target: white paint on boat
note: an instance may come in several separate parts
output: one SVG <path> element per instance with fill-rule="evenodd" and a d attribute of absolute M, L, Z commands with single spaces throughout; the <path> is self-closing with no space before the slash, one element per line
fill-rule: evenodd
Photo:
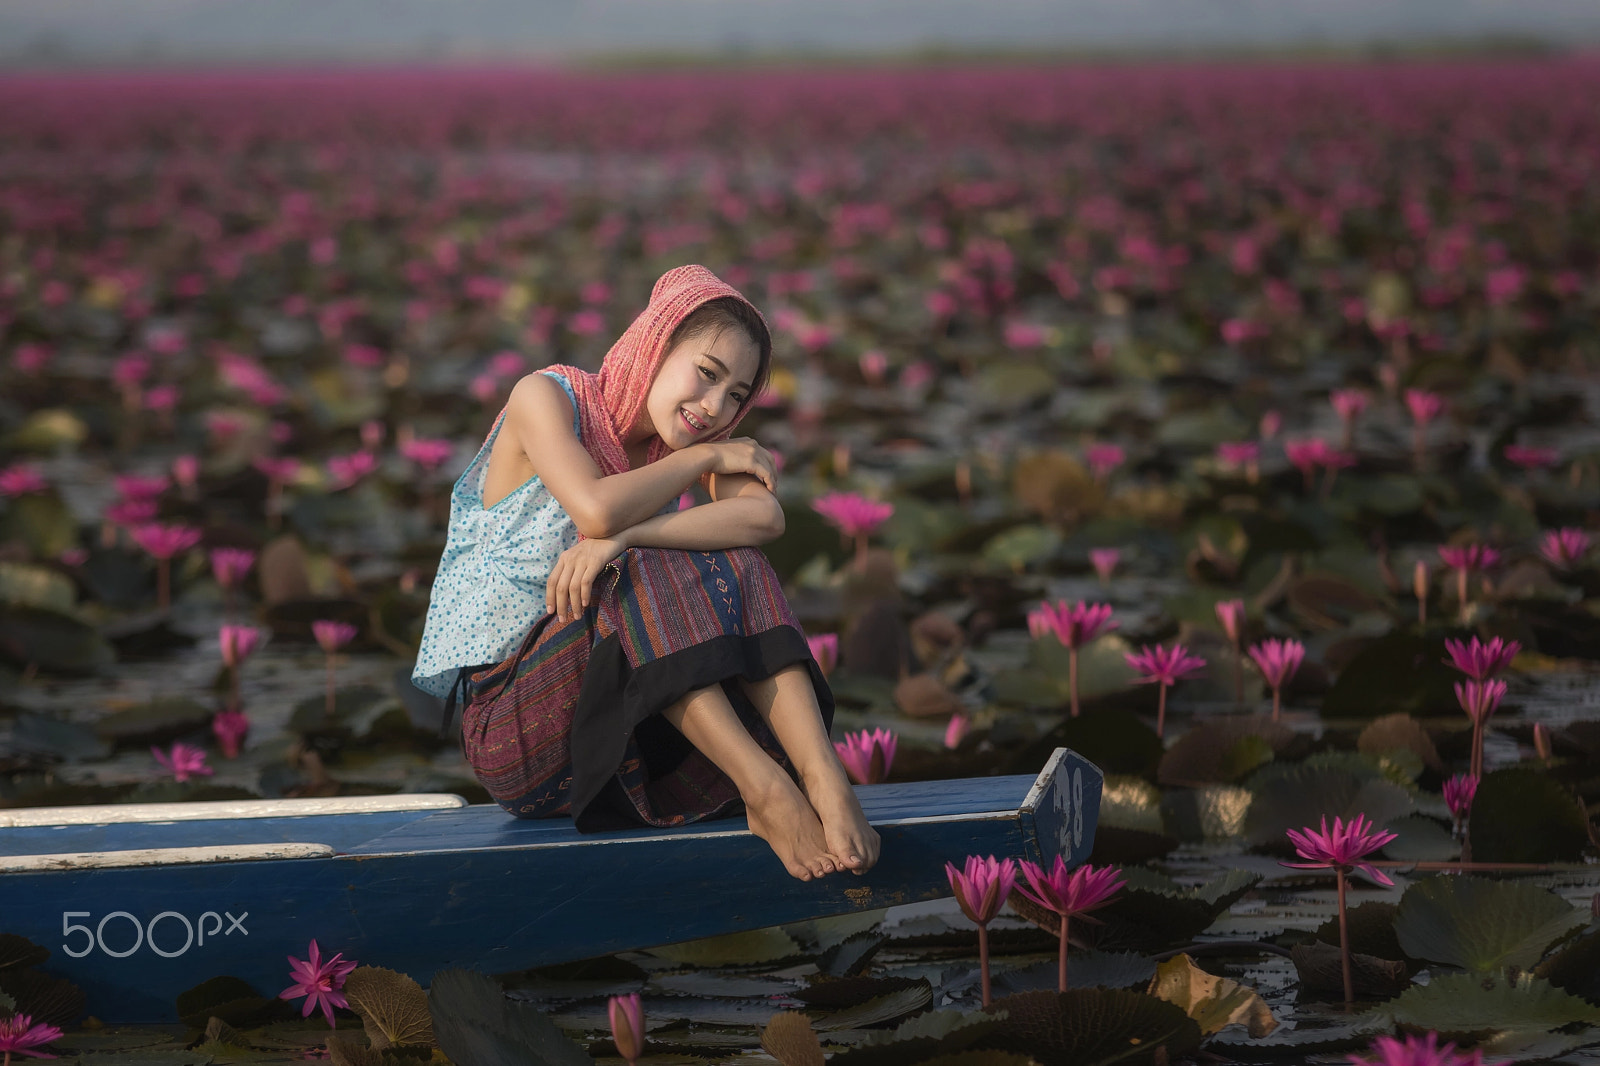
<path fill-rule="evenodd" d="M 140 803 L 0 810 L 0 828 L 141 823 L 158 824 L 184 821 L 361 814 L 452 809 L 466 806 L 466 800 L 455 794 L 430 793 L 318 798 L 212 801 L 184 803 Z"/>
<path fill-rule="evenodd" d="M 1038 810 L 1045 793 L 1061 771 L 1061 767 L 1069 752 L 1068 748 L 1058 747 L 1052 753 L 1022 802 L 1018 810 L 1031 813 Z"/>
<path fill-rule="evenodd" d="M 334 848 L 326 844 L 296 843 L 250 844 L 74 853 L 64 853 L 0 857 L 0 873 L 35 872 L 180 865 L 186 864 L 332 857 Z"/>

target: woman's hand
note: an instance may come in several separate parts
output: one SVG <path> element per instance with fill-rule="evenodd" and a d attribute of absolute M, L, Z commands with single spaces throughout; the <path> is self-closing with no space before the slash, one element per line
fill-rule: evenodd
<path fill-rule="evenodd" d="M 581 540 L 559 556 L 548 577 L 546 593 L 547 610 L 556 614 L 558 621 L 563 623 L 578 619 L 589 604 L 592 586 L 605 565 L 622 553 L 628 546 L 622 536 Z"/>
<path fill-rule="evenodd" d="M 707 475 L 725 475 L 748 474 L 758 478 L 770 492 L 775 493 L 776 464 L 770 452 L 752 438 L 741 437 L 722 442 L 710 442 L 697 446 L 708 449 L 711 457 Z"/>

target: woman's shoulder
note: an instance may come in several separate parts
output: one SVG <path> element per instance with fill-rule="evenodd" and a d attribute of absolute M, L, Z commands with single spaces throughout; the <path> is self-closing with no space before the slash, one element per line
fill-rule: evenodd
<path fill-rule="evenodd" d="M 537 371 L 524 376 L 514 385 L 506 406 L 506 418 L 511 425 L 546 425 L 552 422 L 563 423 L 569 415 L 576 421 L 576 398 L 570 385 L 564 377 L 553 371 Z"/>

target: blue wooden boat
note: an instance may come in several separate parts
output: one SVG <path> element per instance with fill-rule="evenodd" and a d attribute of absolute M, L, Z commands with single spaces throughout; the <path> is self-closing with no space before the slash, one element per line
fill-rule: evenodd
<path fill-rule="evenodd" d="M 238 976 L 269 997 L 291 983 L 285 956 L 303 957 L 312 938 L 328 953 L 408 973 L 424 984 L 443 967 L 502 972 L 950 895 L 943 864 L 979 853 L 1082 864 L 1092 848 L 1103 777 L 1095 766 L 1067 749 L 1057 749 L 1038 777 L 1014 776 L 866 786 L 856 789 L 868 818 L 883 838 L 881 862 L 865 876 L 840 874 L 805 883 L 791 878 L 740 817 L 676 828 L 579 835 L 566 819 L 531 821 L 445 795 L 0 810 L 0 932 L 23 935 L 53 952 L 45 968 L 83 986 L 91 1013 L 108 1022 L 171 1022 L 178 993 L 219 974 Z"/>

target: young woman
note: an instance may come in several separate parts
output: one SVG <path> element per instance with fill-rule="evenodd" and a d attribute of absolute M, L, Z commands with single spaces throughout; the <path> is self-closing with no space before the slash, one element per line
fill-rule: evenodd
<path fill-rule="evenodd" d="M 435 581 L 413 681 L 440 696 L 464 695 L 463 750 L 480 781 L 506 810 L 523 818 L 570 814 L 583 831 L 633 825 L 678 825 L 727 813 L 742 800 L 752 830 L 767 841 L 791 875 L 804 880 L 846 870 L 861 874 L 877 861 L 880 839 L 867 823 L 829 739 L 833 698 L 764 555 L 756 548 L 784 531 L 771 455 L 752 439 L 730 437 L 768 378 L 772 341 L 764 319 L 749 301 L 702 266 L 674 268 L 657 280 L 649 304 L 607 354 L 598 374 L 556 365 L 520 380 L 480 451 L 453 488 L 447 545 Z M 714 502 L 679 511 L 677 498 L 698 481 Z"/>

